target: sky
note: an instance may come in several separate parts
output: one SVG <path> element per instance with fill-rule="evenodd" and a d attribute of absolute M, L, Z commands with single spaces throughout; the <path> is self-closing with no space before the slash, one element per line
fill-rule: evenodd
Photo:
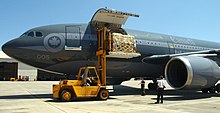
<path fill-rule="evenodd" d="M 126 28 L 138 30 L 171 35 L 204 40 L 216 42 L 220 42 L 220 0 L 0 0 L 0 46 L 12 39 L 19 37 L 23 33 L 28 30 L 32 28 L 41 26 L 54 24 L 81 23 L 88 23 L 92 17 L 95 12 L 100 8 L 116 9 L 117 10 L 132 13 L 138 14 L 141 16 L 138 18 L 130 17 L 123 27 Z"/>

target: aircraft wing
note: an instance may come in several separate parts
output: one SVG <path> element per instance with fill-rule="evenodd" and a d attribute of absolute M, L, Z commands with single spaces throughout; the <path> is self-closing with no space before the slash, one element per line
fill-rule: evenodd
<path fill-rule="evenodd" d="M 207 50 L 201 51 L 189 52 L 176 54 L 172 54 L 158 55 L 154 55 L 147 57 L 143 58 L 142 61 L 142 62 L 146 63 L 161 64 L 167 63 L 171 58 L 179 56 L 190 56 L 205 57 L 214 57 L 218 56 L 219 53 L 220 55 L 220 49 L 215 49 L 211 50 Z"/>

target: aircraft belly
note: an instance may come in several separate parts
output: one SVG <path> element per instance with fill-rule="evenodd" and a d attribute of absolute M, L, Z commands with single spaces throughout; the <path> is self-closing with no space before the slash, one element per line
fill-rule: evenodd
<path fill-rule="evenodd" d="M 114 77 L 131 77 L 129 78 L 136 77 L 149 77 L 160 76 L 163 72 L 163 66 L 150 64 L 143 63 L 125 62 L 108 61 L 107 66 L 107 76 Z M 72 75 L 77 75 L 78 71 L 79 68 L 86 65 L 97 65 L 97 62 L 95 61 L 68 61 L 70 62 L 66 62 L 50 66 L 46 68 L 48 70 L 57 72 L 64 73 Z"/>
<path fill-rule="evenodd" d="M 120 70 L 115 70 L 109 71 L 112 73 L 109 75 L 115 75 L 113 74 L 119 75 L 119 74 L 123 76 L 134 77 L 151 77 L 160 76 L 163 72 L 163 66 L 157 65 L 138 63 L 130 63 L 132 64 L 128 67 Z"/>

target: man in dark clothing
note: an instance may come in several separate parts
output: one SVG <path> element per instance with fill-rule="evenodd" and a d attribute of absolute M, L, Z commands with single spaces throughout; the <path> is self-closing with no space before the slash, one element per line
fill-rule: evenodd
<path fill-rule="evenodd" d="M 154 103 L 157 104 L 159 103 L 159 101 L 161 99 L 161 103 L 163 103 L 163 91 L 164 91 L 164 87 L 166 86 L 164 85 L 163 76 L 160 76 L 160 79 L 159 80 L 157 80 L 157 102 Z M 161 97 L 161 98 L 160 98 Z"/>
<path fill-rule="evenodd" d="M 145 82 L 143 78 L 142 78 L 141 82 L 138 84 L 141 84 L 141 96 L 144 96 L 145 94 Z"/>

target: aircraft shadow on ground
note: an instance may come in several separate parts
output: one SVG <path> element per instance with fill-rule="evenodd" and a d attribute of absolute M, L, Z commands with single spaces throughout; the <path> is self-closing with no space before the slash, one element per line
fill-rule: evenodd
<path fill-rule="evenodd" d="M 168 89 L 166 90 L 165 88 L 164 95 L 164 100 L 170 101 L 181 100 L 192 100 L 208 98 L 215 97 L 220 97 L 220 94 L 205 94 L 200 91 L 186 90 L 180 90 Z M 136 88 L 120 85 L 115 85 L 117 86 L 113 86 L 114 90 L 114 92 L 110 92 L 110 96 L 128 95 L 141 95 L 141 91 L 140 88 Z M 146 89 L 145 92 L 146 92 L 145 96 L 152 95 L 156 95 L 154 96 L 156 97 L 151 99 L 156 100 L 157 94 L 156 90 L 150 90 Z"/>
<path fill-rule="evenodd" d="M 179 90 L 171 90 L 173 89 L 166 90 L 165 88 L 164 95 L 164 100 L 170 101 L 181 100 L 188 100 L 201 99 L 215 97 L 220 97 L 220 94 L 205 94 L 201 92 L 197 91 Z M 114 91 L 109 93 L 110 96 L 109 100 L 110 99 L 117 99 L 117 97 L 111 97 L 112 96 L 132 95 L 140 95 L 141 93 L 141 92 L 140 88 L 136 88 L 120 85 L 114 85 L 113 87 Z M 50 94 L 36 94 L 18 95 L 14 95 L 0 96 L 0 100 L 3 99 L 27 99 L 44 98 L 52 98 L 52 93 Z M 157 92 L 154 90 L 150 90 L 146 89 L 146 97 L 149 95 L 156 95 L 154 96 L 156 97 L 151 99 L 156 100 L 156 98 Z M 79 101 L 90 101 L 90 99 L 83 99 Z M 58 102 L 60 101 L 54 100 L 46 100 L 49 101 Z M 112 90 L 111 88 L 110 90 Z"/>
<path fill-rule="evenodd" d="M 51 98 L 52 96 L 52 94 L 34 94 L 20 95 L 15 95 L 17 94 L 14 95 L 0 96 L 0 99 L 28 99 L 41 98 Z"/>

